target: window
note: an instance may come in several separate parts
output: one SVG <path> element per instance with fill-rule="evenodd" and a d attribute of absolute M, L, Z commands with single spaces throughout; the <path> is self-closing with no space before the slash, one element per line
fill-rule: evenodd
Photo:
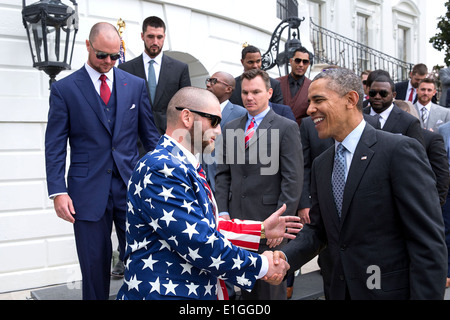
<path fill-rule="evenodd" d="M 363 45 L 368 46 L 369 42 L 368 23 L 369 18 L 367 16 L 358 14 L 357 17 L 357 41 L 358 43 Z M 360 70 L 365 70 L 369 69 L 369 61 L 368 54 L 367 50 L 361 49 L 363 50 L 358 50 L 358 62 Z"/>
<path fill-rule="evenodd" d="M 322 18 L 323 4 L 321 3 L 310 1 L 308 1 L 310 16 L 315 24 L 319 25 L 320 26 L 324 26 L 323 23 Z"/>
<path fill-rule="evenodd" d="M 292 17 L 298 17 L 298 1 L 296 0 L 277 0 L 277 17 L 282 20 Z"/>

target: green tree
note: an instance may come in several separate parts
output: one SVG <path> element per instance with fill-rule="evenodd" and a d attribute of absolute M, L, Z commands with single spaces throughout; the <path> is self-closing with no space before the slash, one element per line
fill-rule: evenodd
<path fill-rule="evenodd" d="M 445 16 L 439 17 L 439 21 L 437 25 L 437 29 L 440 30 L 437 34 L 430 39 L 430 43 L 434 46 L 433 47 L 439 51 L 446 51 L 445 60 L 446 66 L 450 66 L 450 1 L 445 2 L 446 12 Z"/>

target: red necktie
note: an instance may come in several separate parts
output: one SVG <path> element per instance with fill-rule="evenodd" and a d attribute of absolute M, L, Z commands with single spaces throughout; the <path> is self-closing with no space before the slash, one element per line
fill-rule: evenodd
<path fill-rule="evenodd" d="M 199 174 L 199 175 L 202 179 L 203 184 L 207 192 L 208 197 L 214 210 L 216 210 L 213 199 L 212 198 L 212 191 L 207 181 L 205 173 L 201 165 L 198 166 L 197 170 Z"/>
<path fill-rule="evenodd" d="M 106 82 L 107 77 L 103 74 L 100 77 L 101 82 L 100 91 L 100 96 L 106 105 L 108 104 L 111 94 L 110 88 Z"/>
<path fill-rule="evenodd" d="M 253 136 L 255 131 L 254 128 L 254 118 L 252 118 L 251 122 L 245 134 L 245 148 L 247 149 L 249 145 L 249 141 L 252 137 Z"/>
<path fill-rule="evenodd" d="M 409 102 L 413 102 L 414 90 L 414 88 L 411 88 L 411 92 L 408 100 Z"/>

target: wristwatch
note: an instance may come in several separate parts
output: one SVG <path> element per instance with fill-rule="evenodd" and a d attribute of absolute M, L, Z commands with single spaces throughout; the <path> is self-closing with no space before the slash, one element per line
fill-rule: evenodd
<path fill-rule="evenodd" d="M 262 239 L 266 239 L 266 237 L 264 224 L 262 221 L 261 226 L 261 234 L 260 238 Z"/>

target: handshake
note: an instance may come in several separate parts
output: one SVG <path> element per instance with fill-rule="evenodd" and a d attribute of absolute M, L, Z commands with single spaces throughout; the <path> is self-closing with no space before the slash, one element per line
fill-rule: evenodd
<path fill-rule="evenodd" d="M 269 268 L 267 274 L 261 279 L 272 285 L 279 285 L 283 280 L 287 272 L 290 268 L 290 265 L 286 262 L 285 257 L 283 253 L 279 251 L 271 252 L 273 251 L 265 251 L 262 255 L 266 256 L 269 262 Z"/>

